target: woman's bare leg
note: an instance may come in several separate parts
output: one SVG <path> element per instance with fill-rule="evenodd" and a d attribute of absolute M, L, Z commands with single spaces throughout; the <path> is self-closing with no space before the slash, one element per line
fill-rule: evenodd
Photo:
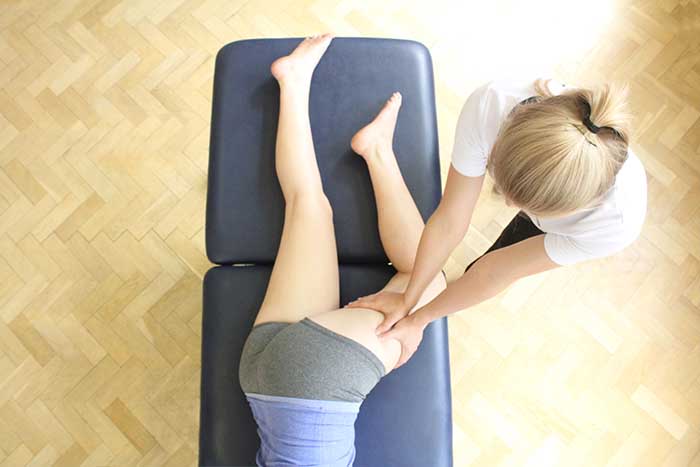
<path fill-rule="evenodd" d="M 392 147 L 394 129 L 401 102 L 401 94 L 395 93 L 387 102 L 375 119 L 355 135 L 351 143 L 353 150 L 363 157 L 367 163 L 376 199 L 380 237 L 387 256 L 398 271 L 382 290 L 402 293 L 407 287 L 419 242 L 424 228 L 424 223 L 400 172 Z M 359 308 L 328 311 L 312 316 L 312 320 L 337 333 L 353 339 L 368 348 L 384 363 L 387 373 L 393 369 L 401 353 L 400 343 L 393 339 L 379 339 L 374 331 L 383 319 L 383 315 L 377 311 Z M 446 288 L 446 280 L 439 273 L 427 287 L 412 311 L 428 303 Z"/>
<path fill-rule="evenodd" d="M 332 210 L 323 190 L 314 150 L 308 112 L 310 84 L 313 71 L 333 38 L 330 34 L 305 39 L 290 55 L 276 60 L 271 67 L 272 74 L 278 80 L 280 91 L 280 106 L 276 145 L 276 171 L 285 200 L 285 219 L 279 248 L 264 299 L 254 324 L 273 321 L 296 322 L 311 314 L 338 308 L 339 292 L 337 253 L 332 218 Z"/>
<path fill-rule="evenodd" d="M 411 273 L 419 241 L 423 231 L 424 223 L 402 176 L 393 151 L 393 136 L 398 114 L 403 99 L 399 92 L 393 94 L 372 122 L 356 133 L 351 142 L 352 149 L 365 159 L 374 190 L 378 216 L 378 223 L 380 236 L 385 252 L 397 271 Z"/>
<path fill-rule="evenodd" d="M 378 215 L 378 222 L 380 237 L 385 251 L 398 273 L 387 285 L 384 290 L 404 292 L 411 274 L 420 239 L 424 229 L 423 220 L 401 174 L 393 148 L 393 137 L 396 123 L 402 100 L 400 93 L 396 92 L 390 98 L 372 122 L 357 132 L 351 142 L 352 149 L 365 159 L 367 164 L 373 187 Z M 444 284 L 444 277 L 439 277 L 436 282 Z M 419 303 L 425 303 L 425 297 L 421 297 Z M 430 295 L 429 289 L 425 293 Z M 430 290 L 435 286 L 431 285 Z"/>

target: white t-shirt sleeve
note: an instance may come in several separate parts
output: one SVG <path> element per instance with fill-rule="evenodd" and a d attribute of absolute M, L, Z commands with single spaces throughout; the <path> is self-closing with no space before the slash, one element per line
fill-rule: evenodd
<path fill-rule="evenodd" d="M 573 264 L 592 259 L 607 257 L 622 250 L 633 242 L 638 236 L 638 234 L 630 235 L 621 235 L 605 238 L 598 238 L 582 239 L 561 234 L 553 233 L 546 233 L 544 240 L 544 247 L 547 254 L 551 260 L 561 266 Z"/>
<path fill-rule="evenodd" d="M 615 189 L 602 207 L 585 220 L 566 226 L 572 233 L 562 232 L 562 226 L 558 227 L 559 232 L 546 232 L 544 242 L 545 249 L 551 260 L 560 265 L 572 264 L 591 259 L 606 257 L 619 252 L 635 241 L 641 233 L 646 215 L 647 203 L 647 189 L 646 174 L 643 166 L 635 154 L 630 149 L 628 158 L 617 176 Z"/>
<path fill-rule="evenodd" d="M 473 177 L 485 175 L 489 150 L 482 131 L 485 123 L 484 115 L 488 102 L 489 82 L 473 91 L 464 104 L 460 113 L 457 123 L 452 154 L 452 164 L 457 171 L 463 175 Z"/>

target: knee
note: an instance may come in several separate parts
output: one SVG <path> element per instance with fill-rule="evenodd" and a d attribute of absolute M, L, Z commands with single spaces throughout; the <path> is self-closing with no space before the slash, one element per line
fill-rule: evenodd
<path fill-rule="evenodd" d="M 332 220 L 333 212 L 332 207 L 326 195 L 322 192 L 311 192 L 301 191 L 294 194 L 287 202 L 287 208 L 298 214 L 311 216 L 328 218 Z"/>

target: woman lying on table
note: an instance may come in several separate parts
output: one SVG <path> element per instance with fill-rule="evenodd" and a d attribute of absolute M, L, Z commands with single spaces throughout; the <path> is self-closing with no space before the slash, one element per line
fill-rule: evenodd
<path fill-rule="evenodd" d="M 354 425 L 361 403 L 379 380 L 395 367 L 401 352 L 400 343 L 393 339 L 380 339 L 374 331 L 384 318 L 381 313 L 368 309 L 339 309 L 339 273 L 331 206 L 324 193 L 314 150 L 308 112 L 310 84 L 314 69 L 332 40 L 332 35 L 326 34 L 305 39 L 290 55 L 276 60 L 270 68 L 280 87 L 280 105 L 276 147 L 276 171 L 286 203 L 284 224 L 279 248 L 264 299 L 243 350 L 238 377 L 258 425 L 261 445 L 256 458 L 259 465 L 301 465 L 350 466 L 355 458 Z M 400 94 L 394 93 L 372 123 L 357 132 L 351 143 L 353 150 L 366 160 L 375 193 L 380 237 L 387 255 L 398 272 L 384 287 L 384 291 L 403 292 L 409 279 L 424 224 L 400 173 L 392 148 L 393 133 L 401 102 Z M 428 302 L 446 288 L 444 276 L 437 271 L 417 301 L 417 306 Z"/>

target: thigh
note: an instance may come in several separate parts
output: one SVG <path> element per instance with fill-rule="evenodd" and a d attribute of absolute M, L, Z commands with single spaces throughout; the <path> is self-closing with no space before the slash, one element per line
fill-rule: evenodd
<path fill-rule="evenodd" d="M 526 239 L 544 233 L 531 220 L 526 214 L 519 212 L 504 229 L 497 239 L 489 249 L 470 263 L 465 270 L 465 272 L 474 265 L 474 263 L 486 254 L 492 251 L 512 245 Z"/>
<path fill-rule="evenodd" d="M 273 321 L 284 322 L 296 322 L 309 315 L 338 308 L 339 304 L 339 285 L 337 251 L 330 205 L 324 196 L 309 195 L 300 196 L 285 207 L 285 219 L 280 244 L 263 302 L 256 318 L 255 324 Z"/>
<path fill-rule="evenodd" d="M 361 344 L 375 354 L 384 365 L 387 373 L 393 369 L 400 356 L 401 350 L 400 343 L 394 339 L 381 339 L 377 336 L 375 331 L 383 319 L 383 314 L 374 310 L 362 308 L 344 308 L 309 316 L 309 319 L 336 333 L 349 338 Z M 428 303 L 446 288 L 446 280 L 441 272 L 431 282 L 421 296 L 417 304 L 411 312 Z M 396 273 L 382 290 L 396 292 L 404 292 L 411 276 L 407 273 Z"/>

